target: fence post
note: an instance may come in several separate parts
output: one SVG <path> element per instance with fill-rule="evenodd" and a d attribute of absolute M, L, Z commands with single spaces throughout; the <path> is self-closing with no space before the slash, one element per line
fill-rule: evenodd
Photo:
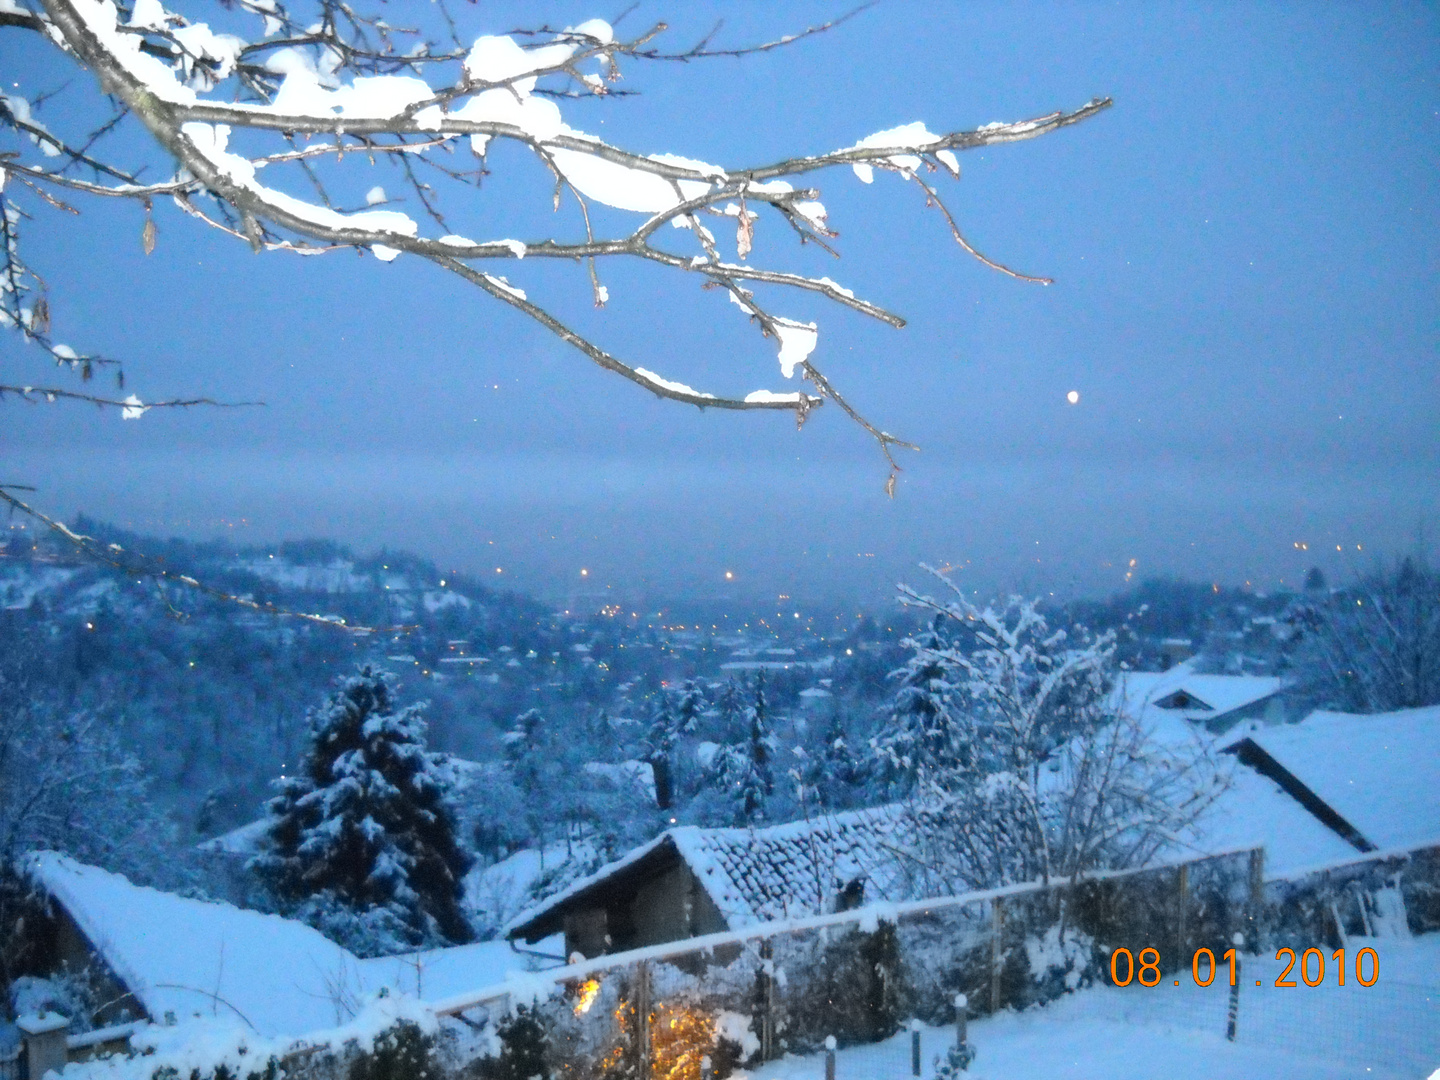
<path fill-rule="evenodd" d="M 1000 897 L 995 897 L 992 901 L 992 912 L 990 1008 L 992 1014 L 999 1012 L 1001 1000 L 1001 981 L 1002 950 L 1001 943 L 1004 919 L 1002 901 Z"/>
<path fill-rule="evenodd" d="M 956 1021 L 956 1048 L 962 1051 L 966 1048 L 968 1040 L 967 1020 L 968 1016 L 968 1000 L 966 994 L 958 993 L 955 997 L 954 1002 Z"/>
<path fill-rule="evenodd" d="M 650 973 L 648 963 L 641 961 L 636 967 L 635 988 L 636 1010 L 636 1038 L 635 1042 L 636 1064 L 636 1075 L 639 1080 L 649 1080 L 651 1061 L 651 1032 L 650 1028 L 651 994 Z"/>
<path fill-rule="evenodd" d="M 1188 934 L 1187 922 L 1189 901 L 1189 863 L 1184 863 L 1178 868 L 1177 897 L 1177 954 L 1179 966 L 1183 971 Z"/>
<path fill-rule="evenodd" d="M 773 943 L 769 938 L 762 940 L 760 947 L 761 967 L 761 1012 L 760 1051 L 762 1062 L 774 1059 L 774 984 Z"/>
<path fill-rule="evenodd" d="M 917 1019 L 912 1019 L 910 1023 L 911 1033 L 911 1053 L 912 1075 L 917 1078 L 921 1076 L 921 1022 Z"/>
<path fill-rule="evenodd" d="M 825 1038 L 825 1080 L 836 1080 L 836 1038 L 831 1034 Z"/>
<path fill-rule="evenodd" d="M 53 1011 L 39 1014 L 30 1014 L 19 1017 L 16 1024 L 23 1036 L 28 1076 L 36 1080 L 42 1080 L 48 1070 L 63 1072 L 68 1060 L 67 1035 L 70 1019 Z"/>
<path fill-rule="evenodd" d="M 1226 1037 L 1228 1041 L 1235 1042 L 1238 1014 L 1239 987 L 1241 980 L 1241 963 L 1240 950 L 1244 942 L 1244 936 L 1237 932 L 1232 936 L 1232 944 L 1235 950 L 1235 977 L 1230 989 Z"/>
<path fill-rule="evenodd" d="M 1264 906 L 1264 865 L 1265 853 L 1263 847 L 1252 849 L 1249 854 L 1249 882 L 1250 918 L 1256 933 L 1259 934 Z"/>

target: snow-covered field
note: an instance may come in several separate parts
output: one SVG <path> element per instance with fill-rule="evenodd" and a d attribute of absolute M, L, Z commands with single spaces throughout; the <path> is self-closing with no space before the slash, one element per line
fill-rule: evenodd
<path fill-rule="evenodd" d="M 1237 1041 L 1224 1038 L 1228 992 L 1224 973 L 1207 989 L 1184 977 L 1177 988 L 1170 979 L 1155 987 L 1097 987 L 1078 992 L 1042 1008 L 971 1022 L 969 1039 L 979 1053 L 968 1074 L 978 1080 L 1176 1080 L 1423 1080 L 1440 1069 L 1440 934 L 1411 941 L 1392 939 L 1351 940 L 1351 953 L 1369 944 L 1381 956 L 1381 977 L 1370 989 L 1354 983 L 1352 968 L 1343 989 L 1331 977 L 1319 987 L 1276 988 L 1274 983 L 1283 966 L 1271 958 L 1247 958 L 1242 965 Z M 911 1075 L 910 1033 L 903 1032 L 884 1043 L 838 1051 L 836 1080 L 900 1080 Z M 824 1074 L 823 1054 L 776 1061 L 750 1073 L 750 1080 L 819 1080 Z M 953 1040 L 953 1028 L 922 1028 L 922 1076 L 932 1078 L 936 1059 Z"/>

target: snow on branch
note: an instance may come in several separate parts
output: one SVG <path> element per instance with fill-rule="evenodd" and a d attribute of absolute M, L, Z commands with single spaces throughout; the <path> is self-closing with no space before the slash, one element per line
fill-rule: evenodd
<path fill-rule="evenodd" d="M 167 195 L 187 214 L 262 251 L 317 255 L 341 249 L 367 251 L 386 263 L 404 255 L 426 259 L 525 315 L 601 366 L 664 398 L 705 408 L 791 410 L 801 425 L 811 410 L 831 400 L 876 440 L 890 467 L 889 492 L 899 469 L 890 449 L 911 446 L 871 423 L 844 399 L 816 364 L 826 342 L 819 325 L 782 313 L 792 289 L 899 328 L 905 319 L 826 277 L 771 267 L 772 229 L 837 256 L 827 210 L 809 174 L 847 164 L 867 184 L 882 170 L 919 185 L 965 251 L 990 267 L 1024 281 L 1050 282 L 1011 270 L 972 247 L 924 172 L 960 177 L 959 151 L 1038 137 L 1107 109 L 1110 99 L 1013 123 L 936 134 L 919 122 L 888 129 L 831 152 L 789 157 L 757 167 L 723 166 L 677 154 L 637 152 L 569 126 L 559 104 L 575 97 L 611 97 L 623 63 L 690 60 L 768 51 L 831 30 L 865 8 L 779 40 L 735 49 L 711 47 L 712 33 L 685 52 L 663 52 L 654 44 L 663 22 L 627 41 L 603 20 L 464 38 L 443 11 L 443 34 L 395 26 L 383 18 L 323 0 L 312 22 L 272 3 L 242 3 L 215 26 L 189 18 L 158 0 L 41 0 L 32 11 L 7 3 L 0 27 L 30 31 L 51 41 L 94 75 L 119 108 L 100 128 L 73 136 L 52 132 L 39 118 L 41 102 L 10 93 L 0 100 L 0 128 L 12 133 L 16 150 L 0 154 L 0 193 L 6 179 L 58 206 L 46 187 L 139 202 L 146 208 L 145 250 L 157 243 L 150 200 Z M 597 267 L 616 256 L 650 261 L 726 292 L 763 336 L 774 340 L 780 377 L 809 384 L 807 390 L 716 394 L 616 356 L 569 326 L 550 304 L 482 267 L 491 260 L 562 259 L 583 261 L 597 308 L 610 298 Z M 497 139 L 524 148 L 553 178 L 553 208 L 577 210 L 584 234 L 471 240 L 448 226 L 457 194 L 475 199 Z M 112 130 L 139 122 L 164 154 L 176 166 L 172 179 L 146 183 L 108 161 L 100 148 Z M 41 343 L 34 306 L 20 303 L 30 274 L 11 239 L 11 202 L 7 203 L 2 319 Z M 347 184 L 346 160 L 399 168 L 406 198 L 392 198 L 372 182 L 364 206 L 347 206 L 330 193 Z M 628 212 L 643 220 L 616 227 Z M 421 213 L 394 208 L 409 200 Z"/>

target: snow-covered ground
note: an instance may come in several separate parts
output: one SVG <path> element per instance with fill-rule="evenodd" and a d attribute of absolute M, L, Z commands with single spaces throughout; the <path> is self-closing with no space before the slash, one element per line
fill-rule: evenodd
<path fill-rule="evenodd" d="M 969 1037 L 979 1054 L 968 1075 L 978 1080 L 1347 1080 L 1423 1080 L 1440 1068 L 1440 933 L 1413 941 L 1352 938 L 1350 955 L 1369 944 L 1381 957 L 1381 976 L 1372 988 L 1355 983 L 1352 959 L 1344 988 L 1337 986 L 1332 972 L 1321 987 L 1276 988 L 1274 982 L 1284 965 L 1269 957 L 1246 957 L 1241 966 L 1238 1033 L 1234 1044 L 1225 1039 L 1228 988 L 1223 970 L 1209 989 L 1196 986 L 1187 976 L 1177 988 L 1170 979 L 1153 988 L 1096 987 L 1072 994 L 1046 1007 L 973 1021 Z M 910 1033 L 905 1031 L 884 1043 L 841 1050 L 837 1055 L 837 1080 L 900 1080 L 911 1075 Z M 824 1075 L 823 1054 L 775 1061 L 749 1074 L 751 1080 L 817 1080 Z M 932 1078 L 935 1060 L 953 1041 L 953 1029 L 922 1029 L 922 1076 Z"/>

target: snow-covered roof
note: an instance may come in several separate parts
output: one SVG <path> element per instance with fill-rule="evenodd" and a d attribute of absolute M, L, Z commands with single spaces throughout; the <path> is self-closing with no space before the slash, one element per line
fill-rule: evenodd
<path fill-rule="evenodd" d="M 1361 833 L 1365 839 L 1382 850 L 1420 844 L 1440 838 L 1440 705 L 1378 714 L 1353 714 L 1319 711 L 1295 725 L 1253 727 L 1231 735 L 1251 740 Z"/>
<path fill-rule="evenodd" d="M 381 958 L 360 959 L 306 924 L 221 903 L 196 900 L 133 884 L 125 878 L 50 851 L 30 856 L 29 873 L 70 916 L 99 955 L 154 1020 L 213 1017 L 229 1022 L 239 1018 L 257 1033 L 268 1037 L 301 1035 L 347 1022 L 382 986 L 433 1002 L 480 985 L 503 981 L 509 971 L 528 971 L 533 964 L 501 940 Z"/>
<path fill-rule="evenodd" d="M 33 878 L 65 909 L 100 956 L 155 1021 L 163 1020 L 168 1012 L 180 1019 L 196 1016 L 241 1017 L 263 1036 L 299 1034 L 340 1024 L 351 1015 L 340 999 L 361 989 L 356 957 L 307 925 L 222 903 L 201 901 L 131 884 L 125 877 L 88 866 L 52 851 L 32 855 L 27 866 Z"/>
<path fill-rule="evenodd" d="M 1343 861 L 1359 856 L 1359 852 L 1341 836 L 1321 822 L 1271 780 L 1238 763 L 1232 773 L 1230 786 L 1206 809 L 1174 850 L 1163 854 L 1166 859 L 1181 857 L 1186 853 L 1200 855 L 1258 846 L 1265 847 L 1265 876 L 1280 876 L 1300 868 Z"/>
<path fill-rule="evenodd" d="M 880 807 L 759 828 L 706 828 L 688 825 L 668 830 L 512 920 L 504 930 L 510 934 L 532 923 L 668 845 L 677 852 L 717 906 L 730 930 L 780 918 L 822 914 L 832 910 L 839 890 L 857 878 L 864 880 L 867 899 L 898 899 L 899 869 L 893 854 L 895 832 L 899 818 L 897 807 Z"/>
<path fill-rule="evenodd" d="M 1197 674 L 1192 661 L 1187 661 L 1162 672 L 1125 672 L 1120 678 L 1116 693 L 1129 711 L 1148 721 L 1164 714 L 1179 715 L 1188 720 L 1213 722 L 1233 712 L 1271 697 L 1284 688 L 1283 680 L 1275 677 L 1236 675 Z M 1177 707 L 1176 701 L 1186 701 Z"/>

